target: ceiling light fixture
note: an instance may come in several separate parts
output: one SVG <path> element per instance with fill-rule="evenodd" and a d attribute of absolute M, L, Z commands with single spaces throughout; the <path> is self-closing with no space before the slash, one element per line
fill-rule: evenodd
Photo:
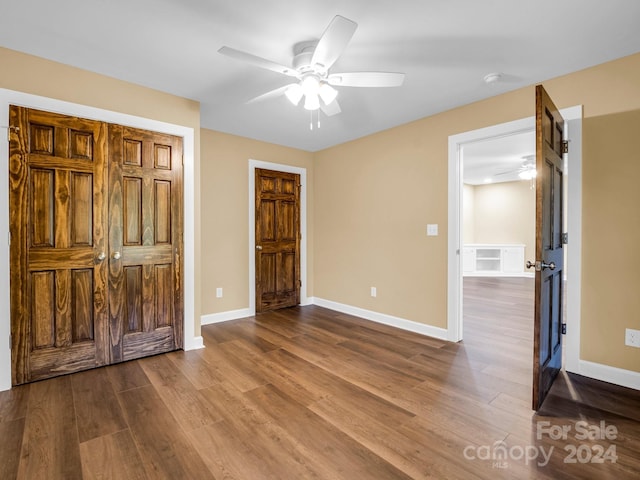
<path fill-rule="evenodd" d="M 484 82 L 489 85 L 494 84 L 500 81 L 503 75 L 501 73 L 495 72 L 494 73 L 490 73 L 484 76 Z"/>
<path fill-rule="evenodd" d="M 533 165 L 529 165 L 517 175 L 524 180 L 532 180 L 537 176 L 537 172 L 535 166 Z"/>
<path fill-rule="evenodd" d="M 304 94 L 304 93 L 300 84 L 291 84 L 285 92 L 286 96 L 293 105 L 297 106 Z"/>
<path fill-rule="evenodd" d="M 317 74 L 309 74 L 304 76 L 300 83 L 290 85 L 285 92 L 286 96 L 292 104 L 297 106 L 303 97 L 305 97 L 304 108 L 312 111 L 320 108 L 320 98 L 326 106 L 330 104 L 337 98 L 338 91 L 323 80 Z"/>

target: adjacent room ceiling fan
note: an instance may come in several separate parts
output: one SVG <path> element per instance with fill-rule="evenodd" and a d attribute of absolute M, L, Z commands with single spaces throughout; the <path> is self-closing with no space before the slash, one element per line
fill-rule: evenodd
<path fill-rule="evenodd" d="M 406 74 L 391 72 L 363 72 L 329 73 L 330 69 L 343 52 L 354 34 L 357 27 L 356 23 L 344 17 L 336 15 L 317 42 L 302 42 L 295 45 L 292 67 L 288 67 L 254 55 L 225 46 L 217 51 L 222 54 L 258 67 L 277 72 L 296 79 L 296 81 L 251 99 L 247 103 L 265 100 L 284 95 L 296 106 L 304 97 L 304 108 L 311 111 L 321 109 L 326 115 L 331 116 L 342 112 L 336 98 L 338 91 L 333 87 L 393 87 L 402 85 Z"/>
<path fill-rule="evenodd" d="M 517 173 L 519 178 L 526 180 L 533 180 L 536 176 L 537 172 L 535 162 L 535 155 L 527 155 L 522 157 L 523 161 L 520 167 L 510 170 L 496 174 L 496 176 L 507 175 L 511 175 Z"/>

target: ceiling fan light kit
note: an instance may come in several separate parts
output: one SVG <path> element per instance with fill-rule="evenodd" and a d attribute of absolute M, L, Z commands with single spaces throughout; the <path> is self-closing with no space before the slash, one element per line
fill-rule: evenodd
<path fill-rule="evenodd" d="M 336 99 L 338 92 L 334 86 L 343 87 L 391 87 L 403 85 L 405 73 L 387 72 L 349 72 L 330 75 L 329 70 L 340 56 L 356 31 L 357 23 L 338 15 L 332 20 L 318 41 L 297 43 L 294 49 L 293 68 L 287 67 L 263 58 L 225 46 L 217 51 L 222 54 L 258 67 L 296 78 L 299 82 L 275 89 L 252 99 L 248 103 L 265 100 L 283 95 L 296 107 L 304 97 L 304 108 L 312 112 L 321 109 L 328 117 L 342 112 Z"/>
<path fill-rule="evenodd" d="M 297 106 L 301 100 L 304 94 L 302 87 L 298 84 L 291 84 L 285 91 L 285 95 L 291 103 L 295 106 Z"/>
<path fill-rule="evenodd" d="M 519 172 L 518 177 L 524 180 L 532 180 L 537 177 L 537 172 L 535 168 L 535 166 L 529 166 Z"/>

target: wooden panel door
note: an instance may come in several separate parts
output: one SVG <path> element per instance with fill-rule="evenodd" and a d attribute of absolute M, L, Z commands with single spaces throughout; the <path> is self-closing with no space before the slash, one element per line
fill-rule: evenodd
<path fill-rule="evenodd" d="M 538 84 L 536 92 L 536 252 L 534 342 L 533 409 L 538 410 L 551 387 L 562 365 L 563 284 L 562 280 L 564 271 L 563 230 L 563 203 L 564 199 L 563 162 L 564 120 L 543 87 Z"/>
<path fill-rule="evenodd" d="M 10 284 L 12 345 L 12 381 L 14 385 L 102 365 L 108 361 L 107 282 L 106 250 L 107 214 L 106 189 L 107 159 L 106 155 L 107 127 L 104 123 L 11 106 L 10 111 L 11 132 L 9 169 L 10 181 L 9 195 L 10 215 Z"/>
<path fill-rule="evenodd" d="M 256 311 L 260 312 L 298 305 L 300 300 L 300 254 L 300 234 L 299 221 L 300 211 L 299 200 L 300 178 L 298 174 L 279 172 L 257 168 L 255 173 L 256 225 L 255 229 L 256 245 Z"/>
<path fill-rule="evenodd" d="M 116 125 L 109 125 L 110 168 L 109 249 L 110 320 L 110 346 L 112 363 L 182 348 L 183 303 L 182 202 L 182 138 Z"/>

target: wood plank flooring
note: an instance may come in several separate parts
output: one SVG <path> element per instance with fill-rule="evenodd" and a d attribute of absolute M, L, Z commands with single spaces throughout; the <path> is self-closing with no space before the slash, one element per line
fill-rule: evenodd
<path fill-rule="evenodd" d="M 490 479 L 501 478 L 560 479 L 637 478 L 640 471 L 640 392 L 562 373 L 538 416 L 531 411 L 532 279 L 464 278 L 465 341 L 454 344 L 406 332 L 314 306 L 293 308 L 201 328 L 206 348 L 198 351 L 175 352 L 21 386 L 0 394 L 0 479 L 7 479 L 350 479 Z"/>

